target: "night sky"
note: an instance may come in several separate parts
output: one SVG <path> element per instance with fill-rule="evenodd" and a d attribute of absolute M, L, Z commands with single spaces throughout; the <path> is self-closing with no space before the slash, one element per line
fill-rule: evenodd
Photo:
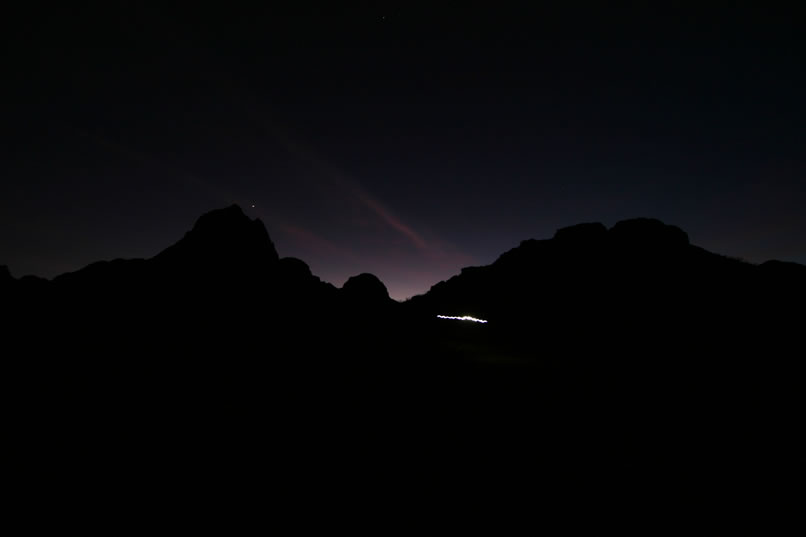
<path fill-rule="evenodd" d="M 361 7 L 276 11 L 272 8 L 141 7 L 135 2 L 106 2 L 99 7 L 2 7 L 2 118 L 0 122 L 0 260 L 16 277 L 31 273 L 48 277 L 103 259 L 151 256 L 179 239 L 202 212 L 236 203 L 265 222 L 281 256 L 301 257 L 320 278 L 339 286 L 351 275 L 370 271 L 382 279 L 395 299 L 417 295 L 469 265 L 487 264 L 526 238 L 549 238 L 558 227 L 589 221 L 614 222 L 647 215 L 684 228 L 695 245 L 755 262 L 773 258 L 806 263 L 806 22 L 800 14 L 760 2 L 694 10 L 652 4 L 639 10 L 613 7 L 613 3 L 524 11 L 491 3 L 483 9 L 441 8 L 416 3 L 380 2 Z"/>

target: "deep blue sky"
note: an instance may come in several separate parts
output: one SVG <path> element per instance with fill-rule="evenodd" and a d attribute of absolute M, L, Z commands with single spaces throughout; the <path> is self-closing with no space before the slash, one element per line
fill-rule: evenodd
<path fill-rule="evenodd" d="M 648 215 L 685 228 L 696 245 L 756 262 L 774 258 L 806 263 L 806 82 L 802 19 L 797 12 L 734 3 L 721 9 L 575 7 L 526 11 L 491 6 L 475 10 L 426 7 L 406 3 L 288 12 L 259 9 L 142 8 L 131 2 L 106 2 L 103 7 L 26 8 L 4 12 L 3 120 L 0 129 L 0 259 L 16 276 L 31 273 L 50 277 L 99 259 L 150 256 L 179 239 L 202 212 L 235 202 L 265 222 L 281 256 L 302 257 L 317 275 L 337 285 L 360 271 L 378 274 L 396 299 L 418 294 L 467 265 L 488 263 L 525 238 L 549 238 L 556 228 L 585 221 L 613 222 Z"/>

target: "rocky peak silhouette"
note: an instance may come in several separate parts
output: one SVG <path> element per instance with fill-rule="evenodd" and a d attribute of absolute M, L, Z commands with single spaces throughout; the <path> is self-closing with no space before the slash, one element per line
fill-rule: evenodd
<path fill-rule="evenodd" d="M 258 219 L 253 220 L 246 216 L 237 204 L 225 208 L 211 211 L 201 216 L 190 231 L 178 242 L 156 256 L 154 260 L 175 262 L 213 264 L 218 268 L 242 266 L 256 264 L 261 270 L 277 263 L 280 259 L 262 220 Z"/>
<path fill-rule="evenodd" d="M 345 283 L 342 288 L 342 294 L 352 302 L 366 306 L 382 306 L 391 301 L 386 287 L 378 277 L 369 273 L 364 273 L 350 277 Z"/>

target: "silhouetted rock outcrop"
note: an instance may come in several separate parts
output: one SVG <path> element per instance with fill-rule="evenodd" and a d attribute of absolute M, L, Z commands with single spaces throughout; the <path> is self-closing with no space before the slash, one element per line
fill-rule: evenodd
<path fill-rule="evenodd" d="M 280 259 L 280 271 L 283 276 L 292 280 L 299 281 L 304 281 L 313 277 L 309 266 L 303 261 L 297 258 L 289 257 Z"/>
<path fill-rule="evenodd" d="M 62 291 L 69 292 L 95 293 L 83 297 L 86 302 L 94 297 L 103 300 L 145 299 L 148 295 L 151 300 L 164 299 L 178 291 L 199 293 L 200 298 L 208 294 L 215 294 L 219 288 L 226 293 L 238 288 L 263 287 L 271 282 L 271 275 L 276 271 L 279 257 L 262 221 L 249 219 L 238 206 L 234 205 L 223 209 L 212 211 L 201 216 L 181 240 L 149 259 L 122 259 L 95 262 L 77 271 L 60 275 L 53 280 Z"/>
<path fill-rule="evenodd" d="M 678 227 L 665 224 L 659 220 L 646 218 L 638 218 L 618 222 L 610 231 L 610 236 L 620 245 L 634 249 L 638 252 L 648 250 L 658 251 L 683 248 L 689 245 L 688 235 Z"/>
<path fill-rule="evenodd" d="M 763 263 L 759 266 L 761 270 L 769 274 L 774 274 L 779 275 L 785 278 L 806 278 L 806 266 L 792 262 L 785 262 L 777 260 L 771 260 Z"/>
<path fill-rule="evenodd" d="M 554 240 L 575 244 L 588 244 L 601 242 L 607 238 L 607 229 L 602 223 L 584 223 L 559 229 L 554 236 Z"/>
<path fill-rule="evenodd" d="M 346 281 L 341 290 L 347 300 L 363 308 L 370 307 L 382 307 L 388 305 L 391 301 L 386 286 L 374 275 L 367 272 L 351 277 Z"/>
<path fill-rule="evenodd" d="M 280 297 L 285 307 L 291 309 L 317 308 L 322 311 L 330 311 L 334 308 L 338 291 L 336 287 L 329 283 L 321 281 L 317 276 L 313 275 L 308 265 L 303 261 L 296 258 L 287 257 L 279 259 L 278 268 L 275 276 L 276 284 L 275 288 L 276 292 L 275 298 Z"/>
<path fill-rule="evenodd" d="M 194 226 L 179 242 L 159 253 L 153 260 L 157 264 L 165 266 L 167 270 L 180 270 L 182 278 L 202 274 L 206 277 L 230 277 L 247 278 L 260 277 L 277 266 L 279 257 L 264 225 L 259 219 L 252 220 L 244 214 L 240 207 L 233 205 L 224 209 L 212 211 L 200 217 Z"/>

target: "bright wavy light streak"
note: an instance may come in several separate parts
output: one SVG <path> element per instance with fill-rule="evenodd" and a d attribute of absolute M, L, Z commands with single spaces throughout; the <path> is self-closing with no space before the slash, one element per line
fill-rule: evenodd
<path fill-rule="evenodd" d="M 486 320 L 480 319 L 469 316 L 453 316 L 437 315 L 438 318 L 443 319 L 459 320 L 466 321 L 470 321 L 480 323 L 484 323 L 482 324 L 489 322 Z"/>

